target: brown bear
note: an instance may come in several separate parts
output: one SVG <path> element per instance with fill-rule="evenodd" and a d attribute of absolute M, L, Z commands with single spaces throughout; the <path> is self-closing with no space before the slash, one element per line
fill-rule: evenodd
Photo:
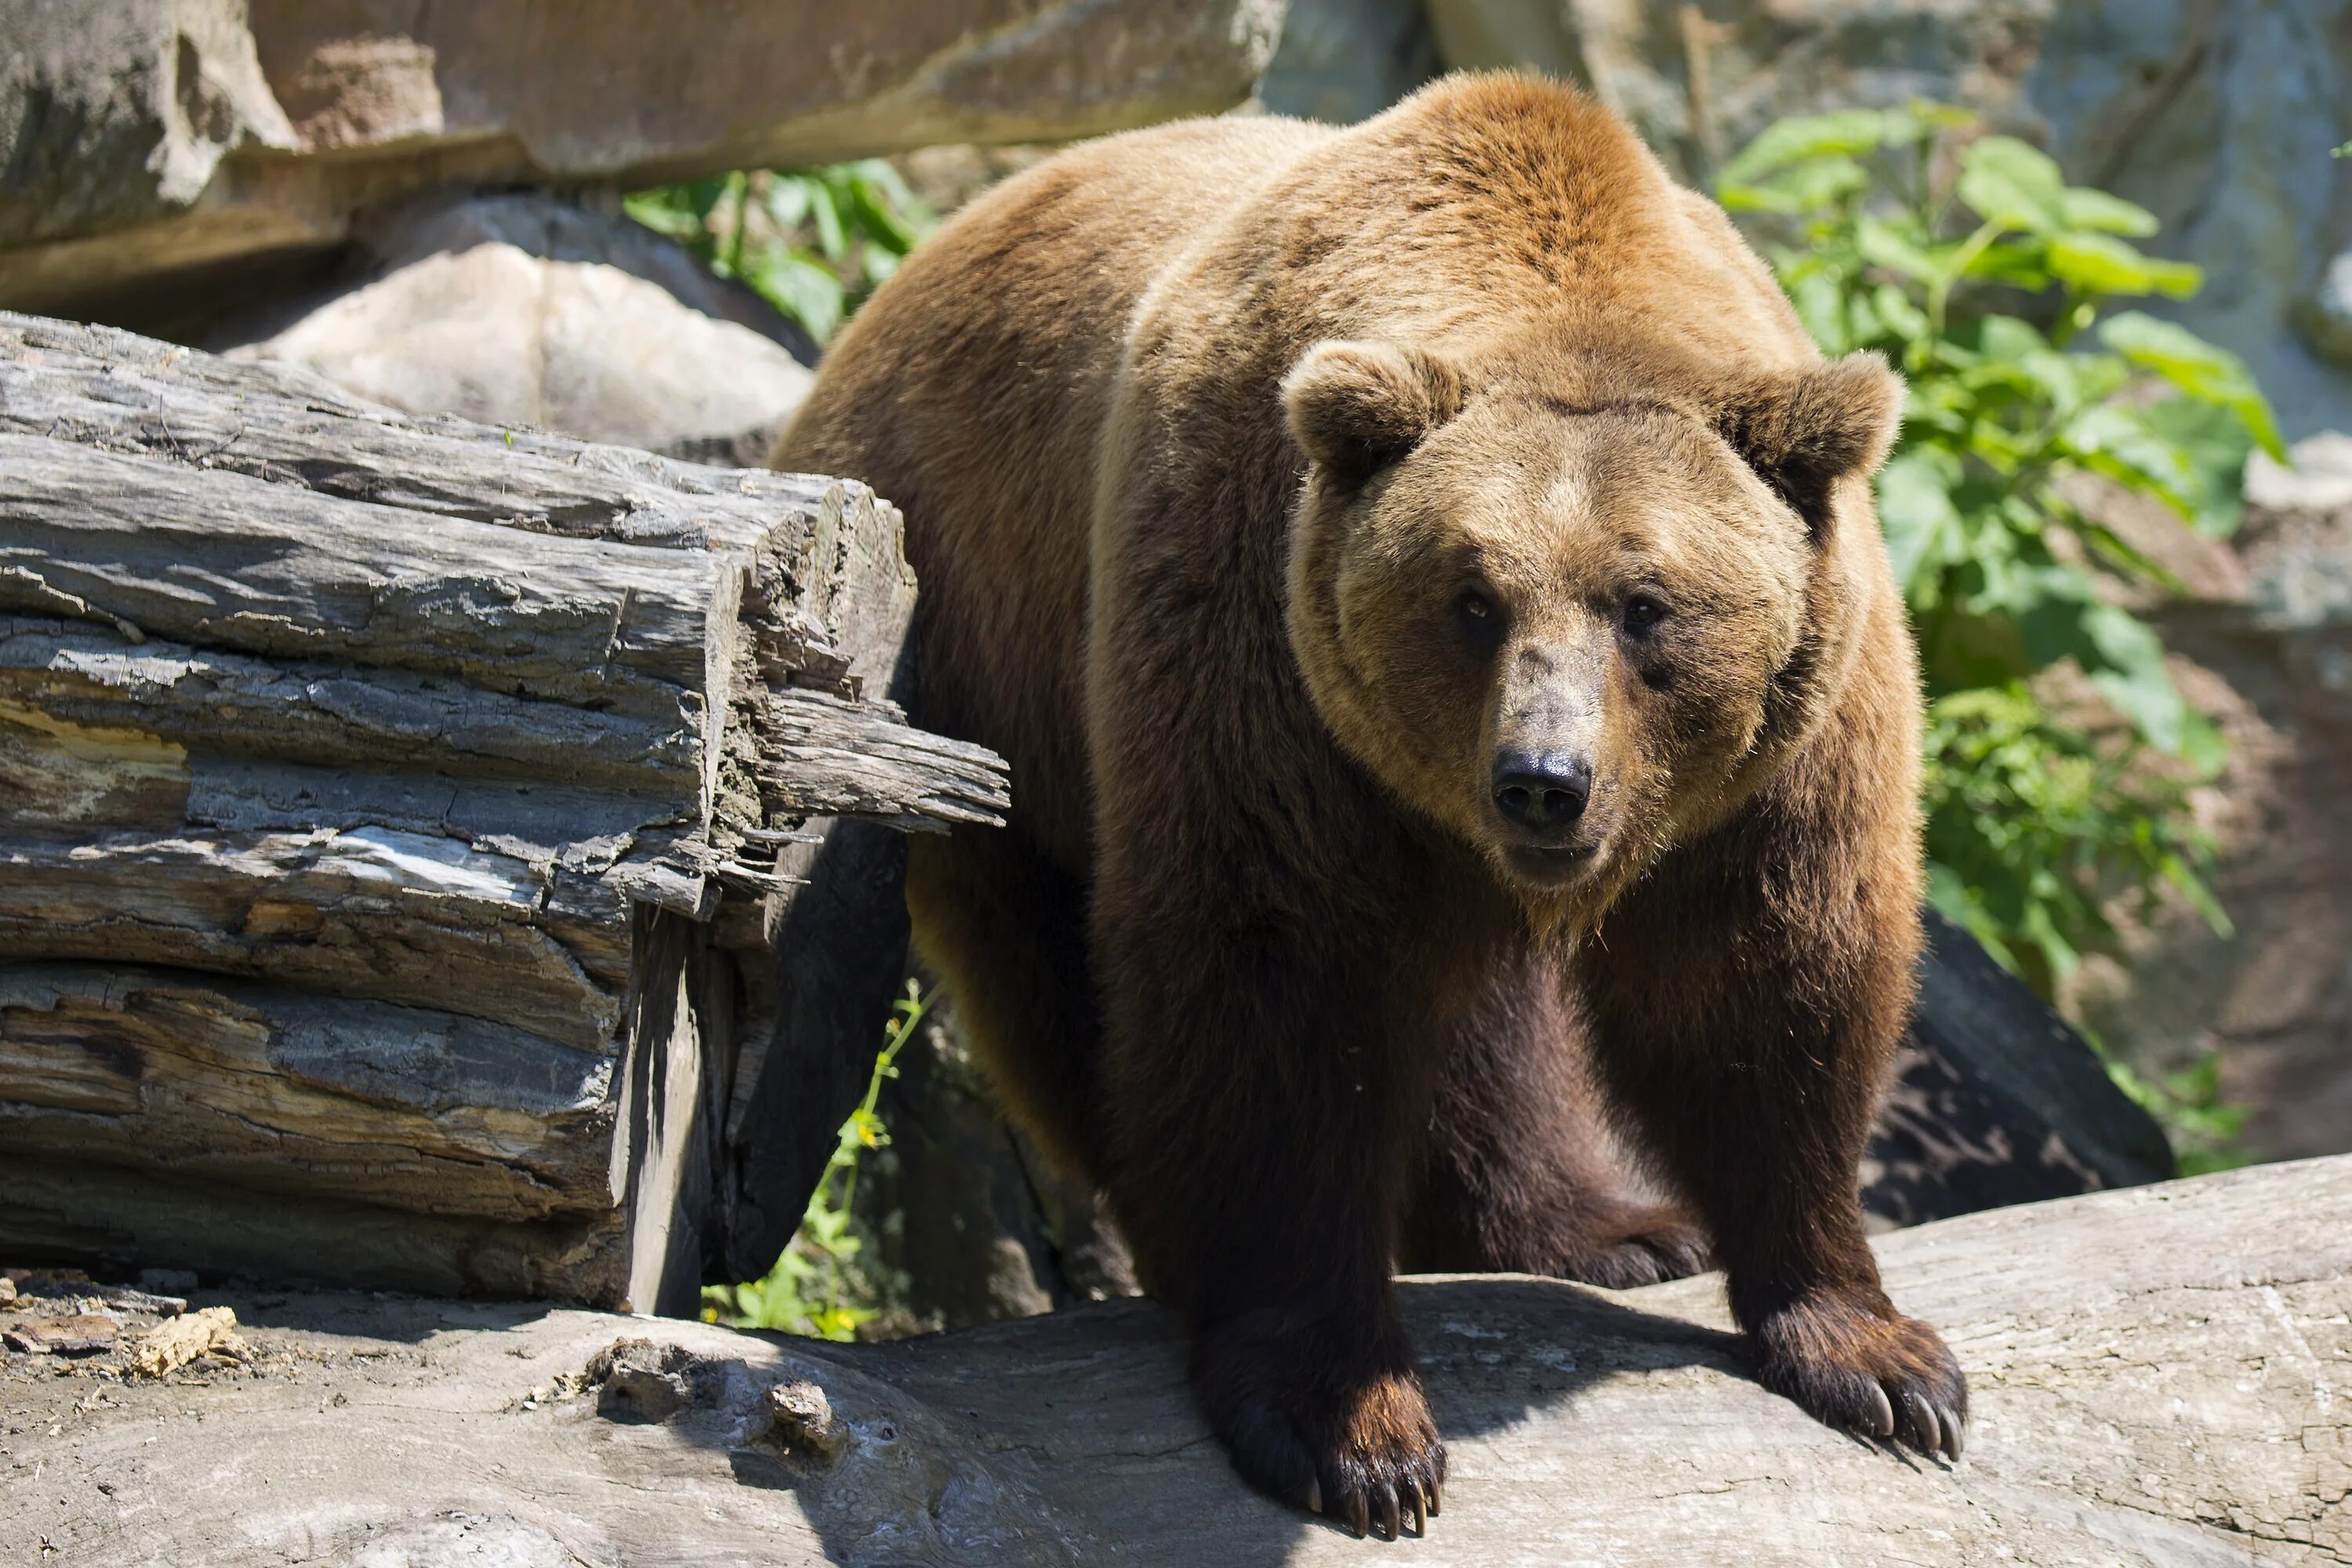
<path fill-rule="evenodd" d="M 1764 1382 L 1825 1421 L 1958 1457 L 1966 1384 L 1939 1336 L 1888 1302 L 1863 1235 L 1856 1165 L 1910 997 L 1921 883 L 1916 663 L 1867 485 L 1898 423 L 1901 384 L 1873 356 L 1824 363 L 1718 207 L 1675 184 L 1622 123 L 1567 86 L 1507 74 L 1454 77 L 1351 129 L 1248 117 L 1180 124 L 1080 145 L 1005 183 L 941 228 L 850 323 L 775 456 L 777 466 L 858 477 L 901 505 L 919 586 L 913 672 L 923 721 L 1011 760 L 1012 826 L 915 843 L 908 886 L 918 941 L 1011 1109 L 1106 1192 L 1149 1288 L 1188 1317 L 1194 1386 L 1234 1462 L 1262 1489 L 1391 1537 L 1437 1510 L 1444 1460 L 1393 1305 L 1391 1268 L 1528 1270 L 1622 1285 L 1720 1263 Z M 1687 1215 L 1630 1196 L 1600 1144 L 1587 1069 L 1604 1108 Z"/>

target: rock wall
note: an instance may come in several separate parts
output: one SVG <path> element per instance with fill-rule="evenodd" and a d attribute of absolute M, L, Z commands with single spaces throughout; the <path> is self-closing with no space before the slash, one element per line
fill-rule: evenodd
<path fill-rule="evenodd" d="M 1793 6 L 1777 0 L 1427 0 L 1440 54 L 1447 67 L 1527 65 L 1577 78 L 1623 115 L 1685 176 L 1698 178 L 1774 119 L 1847 105 L 1898 105 L 1915 95 L 1964 104 L 2051 150 L 2074 181 L 2110 189 L 2150 208 L 2165 224 L 2151 248 L 2205 268 L 2209 285 L 2196 300 L 2155 307 L 2244 356 L 2273 399 L 2288 437 L 2352 427 L 2352 367 L 2345 279 L 2352 270 L 2352 163 L 2327 155 L 2352 134 L 2352 10 L 2336 0 L 1835 0 Z M 1386 23 L 1375 0 L 1359 0 L 1360 27 L 1375 34 Z"/>
<path fill-rule="evenodd" d="M 2352 815 L 2346 780 L 2352 777 L 2352 437 L 2325 434 L 2298 443 L 2292 471 L 2258 459 L 2251 474 L 2248 518 L 2233 541 L 2201 546 L 2172 529 L 2177 552 L 2166 561 L 2190 587 L 2189 597 L 2152 609 L 2186 694 L 2218 721 L 2232 745 L 2228 768 L 2203 805 L 2223 851 L 2217 890 L 2237 930 L 2221 937 L 2189 910 L 2176 909 L 2133 932 L 2122 955 L 2090 959 L 2069 984 L 2068 1009 L 2147 1070 L 2178 1069 L 2218 1049 L 2222 1099 L 2252 1109 L 2244 1141 L 2262 1157 L 2286 1158 L 2352 1151 Z"/>
<path fill-rule="evenodd" d="M 375 0 L 0 0 L 0 308 L 120 317 L 212 268 L 339 246 L 358 212 L 446 185 L 648 184 L 737 168 L 811 163 L 948 142 L 1065 140 L 1227 107 L 1248 97 L 1279 35 L 1286 0 L 877 0 L 861 5 L 754 0 L 484 0 L 451 5 Z"/>

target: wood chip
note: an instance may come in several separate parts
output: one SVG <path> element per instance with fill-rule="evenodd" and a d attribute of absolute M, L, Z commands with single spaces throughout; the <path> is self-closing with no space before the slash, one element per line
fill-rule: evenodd
<path fill-rule="evenodd" d="M 243 1360 L 249 1352 L 246 1344 L 235 1331 L 236 1321 L 233 1310 L 224 1306 L 200 1309 L 164 1321 L 151 1329 L 133 1348 L 129 1369 L 142 1376 L 162 1377 L 202 1355 L 215 1353 Z"/>

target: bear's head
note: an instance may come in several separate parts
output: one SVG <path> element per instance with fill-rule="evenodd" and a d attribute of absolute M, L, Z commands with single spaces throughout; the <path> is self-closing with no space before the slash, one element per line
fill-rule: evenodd
<path fill-rule="evenodd" d="M 1587 923 L 1668 847 L 1720 822 L 1787 764 L 1832 705 L 1882 567 L 1865 481 L 1895 437 L 1902 384 L 1872 354 L 1791 368 L 1637 378 L 1587 358 L 1573 375 L 1513 379 L 1390 342 L 1325 342 L 1306 352 L 1282 384 L 1288 426 L 1309 468 L 1292 530 L 1286 630 L 1312 698 L 1338 741 L 1395 795 L 1471 845 L 1546 922 Z"/>

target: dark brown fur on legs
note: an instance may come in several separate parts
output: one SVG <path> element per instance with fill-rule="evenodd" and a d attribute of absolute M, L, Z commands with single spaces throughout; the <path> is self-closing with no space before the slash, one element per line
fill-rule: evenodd
<path fill-rule="evenodd" d="M 1523 1272 L 1624 1289 L 1682 1277 L 1709 1268 L 1706 1237 L 1687 1210 L 1632 1195 L 1616 1163 L 1595 1086 L 1583 1059 L 1582 1026 L 1570 991 L 1552 960 L 1531 952 L 1524 963 L 1543 972 L 1502 965 L 1488 995 L 1463 1026 L 1444 1066 L 1420 1171 L 1400 1227 L 1398 1267 L 1407 1272 Z"/>
<path fill-rule="evenodd" d="M 1087 899 L 1083 886 L 1044 857 L 1017 831 L 960 826 L 944 840 L 919 835 L 909 847 L 907 896 L 911 916 L 922 934 L 921 953 L 954 1002 L 959 1027 L 980 1049 L 992 1085 L 1050 1158 L 1069 1173 L 1085 1176 L 1100 1169 L 1097 1082 L 1100 1034 L 1099 1004 L 1090 971 L 1085 926 Z"/>
<path fill-rule="evenodd" d="M 1148 1286 L 1189 1317 L 1194 1383 L 1213 1426 L 1253 1483 L 1360 1527 L 1394 1533 L 1433 1506 L 1444 1462 L 1391 1295 L 1391 1258 L 1632 1280 L 1691 1266 L 1696 1240 L 1672 1214 L 1630 1208 L 1585 1134 L 1594 1116 L 1562 1054 L 1577 1016 L 1614 1127 L 1705 1226 L 1766 1382 L 1822 1419 L 1957 1453 L 1966 1388 L 1940 1340 L 1886 1302 L 1860 1226 L 1856 1163 L 1907 1003 L 1920 889 L 1916 669 L 1867 485 L 1896 427 L 1901 384 L 1871 355 L 1825 363 L 1719 208 L 1673 184 L 1621 122 L 1566 87 L 1489 75 L 1452 79 L 1343 132 L 1260 116 L 1167 127 L 1072 149 L 985 195 L 913 255 L 835 341 L 778 464 L 862 479 L 903 506 L 917 574 L 917 682 L 923 722 L 1012 761 L 1013 825 L 917 846 L 909 884 L 918 942 L 961 997 L 977 1049 L 1019 1115 L 1103 1184 Z"/>

